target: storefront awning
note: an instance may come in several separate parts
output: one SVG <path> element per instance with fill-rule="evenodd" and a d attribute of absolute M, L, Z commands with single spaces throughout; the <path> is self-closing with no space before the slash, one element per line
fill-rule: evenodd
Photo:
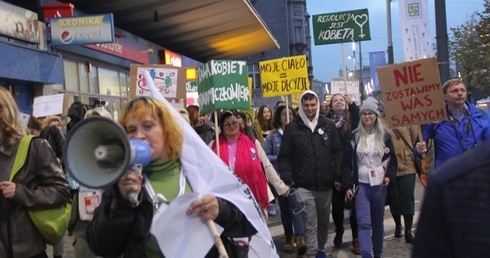
<path fill-rule="evenodd" d="M 115 26 L 178 53 L 203 62 L 213 59 L 234 59 L 269 50 L 279 48 L 279 45 L 248 0 L 106 0 L 102 1 L 96 0 L 62 0 L 62 2 L 71 3 L 79 10 L 88 14 L 105 13 L 113 13 Z"/>

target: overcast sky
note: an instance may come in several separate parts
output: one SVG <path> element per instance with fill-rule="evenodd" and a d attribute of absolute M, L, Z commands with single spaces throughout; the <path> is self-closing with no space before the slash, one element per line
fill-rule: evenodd
<path fill-rule="evenodd" d="M 369 52 L 386 51 L 387 45 L 386 6 L 386 1 L 382 0 L 307 0 L 307 9 L 310 16 L 321 14 L 368 8 L 369 13 L 371 37 L 371 41 L 362 41 L 362 62 L 363 66 L 369 65 Z M 338 77 L 339 70 L 342 66 L 341 44 L 321 45 L 315 46 L 312 39 L 312 55 L 315 79 L 327 82 L 333 78 Z M 451 33 L 450 28 L 463 24 L 472 13 L 484 10 L 483 0 L 446 0 L 446 9 L 448 30 L 449 38 Z M 403 63 L 402 38 L 400 30 L 399 7 L 398 9 L 399 1 L 391 2 L 392 24 L 392 34 L 394 53 L 394 59 L 395 63 Z M 429 10 L 429 20 L 431 28 L 431 36 L 435 45 L 435 23 L 434 0 L 428 0 Z M 352 60 L 348 60 L 347 56 L 352 55 L 352 43 L 344 43 L 345 57 L 346 66 L 353 71 L 353 64 Z M 357 59 L 359 48 L 357 44 L 356 53 Z M 356 61 L 357 70 L 359 68 L 359 60 Z"/>

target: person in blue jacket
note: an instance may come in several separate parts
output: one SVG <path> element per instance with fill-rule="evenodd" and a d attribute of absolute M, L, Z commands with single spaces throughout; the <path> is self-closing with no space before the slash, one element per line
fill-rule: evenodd
<path fill-rule="evenodd" d="M 430 135 L 433 135 L 435 151 L 435 166 L 436 168 L 451 158 L 460 154 L 481 144 L 489 138 L 490 134 L 488 117 L 486 113 L 467 101 L 467 90 L 465 84 L 459 79 L 449 79 L 443 86 L 444 99 L 446 103 L 447 119 L 433 124 L 429 124 L 425 129 L 423 135 L 423 141 L 417 143 L 415 149 L 420 154 L 427 152 L 427 143 Z"/>

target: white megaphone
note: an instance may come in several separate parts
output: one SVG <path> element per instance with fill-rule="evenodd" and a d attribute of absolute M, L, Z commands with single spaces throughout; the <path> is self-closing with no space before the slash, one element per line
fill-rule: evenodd
<path fill-rule="evenodd" d="M 70 131 L 65 142 L 63 156 L 63 163 L 67 170 L 68 174 L 76 180 L 81 185 L 91 188 L 104 188 L 117 182 L 129 168 L 140 174 L 143 167 L 149 163 L 151 158 L 151 149 L 145 141 L 140 140 L 128 139 L 126 132 L 121 126 L 112 120 L 104 117 L 95 116 L 84 119 L 76 124 Z M 135 204 L 138 195 L 130 194 L 130 202 Z"/>

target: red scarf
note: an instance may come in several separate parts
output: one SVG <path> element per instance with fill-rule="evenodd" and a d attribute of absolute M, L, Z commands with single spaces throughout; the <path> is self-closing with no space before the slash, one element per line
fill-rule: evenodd
<path fill-rule="evenodd" d="M 267 181 L 260 161 L 258 152 L 256 147 L 247 136 L 242 133 L 239 133 L 235 160 L 235 172 L 236 176 L 249 186 L 256 200 L 261 208 L 268 208 L 268 202 Z M 229 167 L 229 147 L 225 138 L 221 134 L 219 137 L 220 157 Z M 212 149 L 216 154 L 216 142 L 213 142 Z"/>

